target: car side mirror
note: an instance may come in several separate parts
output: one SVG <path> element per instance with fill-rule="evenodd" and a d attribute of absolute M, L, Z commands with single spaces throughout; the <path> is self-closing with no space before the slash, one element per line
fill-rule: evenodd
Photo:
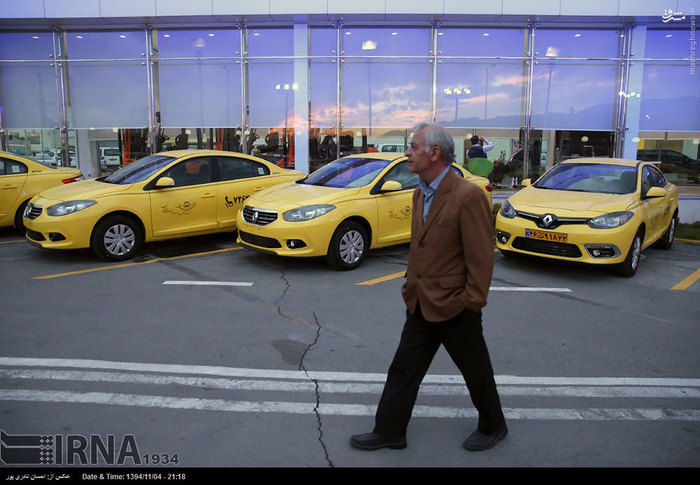
<path fill-rule="evenodd" d="M 162 188 L 171 187 L 175 185 L 175 182 L 173 178 L 169 177 L 162 177 L 156 182 L 155 187 L 158 188 Z"/>
<path fill-rule="evenodd" d="M 531 185 L 531 181 L 532 182 L 530 178 L 528 178 L 523 180 L 522 179 L 521 185 L 522 187 L 526 187 Z"/>
<path fill-rule="evenodd" d="M 663 197 L 667 194 L 666 193 L 665 189 L 660 187 L 651 187 L 647 192 L 645 196 L 645 198 L 650 198 Z"/>
<path fill-rule="evenodd" d="M 403 188 L 401 183 L 397 181 L 389 180 L 384 183 L 381 187 L 381 192 L 388 192 L 399 191 Z"/>

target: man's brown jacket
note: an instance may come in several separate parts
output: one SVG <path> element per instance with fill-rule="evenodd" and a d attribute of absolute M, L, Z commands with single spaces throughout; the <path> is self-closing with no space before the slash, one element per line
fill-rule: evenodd
<path fill-rule="evenodd" d="M 410 249 L 405 283 L 402 287 L 402 295 L 409 311 L 413 314 L 419 302 L 423 318 L 429 321 L 440 322 L 454 317 L 466 308 L 478 312 L 485 306 L 492 277 L 494 261 L 493 227 L 491 206 L 481 187 L 462 178 L 450 169 L 435 191 L 426 222 L 422 222 L 424 195 L 418 187 L 413 194 L 413 208 Z"/>

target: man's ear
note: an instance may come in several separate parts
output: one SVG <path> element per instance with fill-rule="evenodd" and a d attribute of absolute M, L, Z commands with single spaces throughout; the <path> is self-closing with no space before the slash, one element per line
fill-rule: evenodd
<path fill-rule="evenodd" d="M 438 146 L 432 146 L 431 149 L 431 158 L 435 157 L 435 159 L 438 159 L 442 157 L 441 148 Z"/>

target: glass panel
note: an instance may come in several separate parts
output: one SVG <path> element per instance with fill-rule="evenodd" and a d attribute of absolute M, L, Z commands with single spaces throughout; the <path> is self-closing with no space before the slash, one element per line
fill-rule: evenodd
<path fill-rule="evenodd" d="M 161 120 L 161 126 L 170 128 L 185 126 L 214 126 L 231 127 L 242 126 L 241 94 L 240 39 L 240 30 L 197 30 L 195 31 L 162 31 L 158 33 L 158 50 L 159 54 L 158 71 Z"/>
<path fill-rule="evenodd" d="M 337 159 L 337 98 L 338 84 L 337 80 L 336 45 L 336 29 L 310 29 L 310 53 L 312 57 L 310 64 L 310 123 L 309 146 L 309 171 L 314 171 L 324 164 Z"/>
<path fill-rule="evenodd" d="M 612 130 L 615 126 L 615 101 L 619 91 L 616 79 L 617 67 L 615 63 L 602 61 L 592 61 L 584 63 L 573 63 L 566 61 L 539 61 L 534 67 L 534 74 L 532 92 L 532 125 L 538 129 L 567 129 Z"/>
<path fill-rule="evenodd" d="M 296 123 L 294 106 L 295 98 L 294 93 L 298 86 L 294 78 L 294 59 L 268 59 L 264 57 L 293 56 L 293 29 L 251 29 L 248 34 L 250 60 L 248 73 L 249 83 L 250 115 L 249 122 L 252 141 L 252 154 L 266 159 L 281 166 L 292 168 L 294 164 L 294 127 Z M 306 120 L 300 121 L 301 125 L 306 126 Z"/>
<path fill-rule="evenodd" d="M 148 122 L 146 65 L 143 60 L 146 47 L 144 32 L 114 32 L 66 33 L 68 59 L 68 70 L 71 98 L 69 126 L 76 128 L 111 128 L 117 126 L 129 126 L 133 127 L 146 126 Z"/>
<path fill-rule="evenodd" d="M 691 53 L 690 33 L 685 30 L 647 30 L 645 41 L 645 58 L 656 59 L 681 59 L 689 57 Z"/>
<path fill-rule="evenodd" d="M 382 28 L 349 28 L 341 30 L 342 34 L 341 42 L 343 46 L 342 50 L 344 56 L 360 56 L 364 57 L 375 56 L 399 56 L 416 57 L 429 56 L 431 49 L 431 29 L 414 29 L 398 28 L 394 29 Z"/>
<path fill-rule="evenodd" d="M 525 39 L 523 30 L 497 29 L 488 28 L 472 29 L 440 29 L 437 41 L 439 56 L 459 56 L 482 57 L 498 56 L 505 57 L 523 57 L 525 50 Z"/>
<path fill-rule="evenodd" d="M 412 60 L 396 61 L 373 59 L 363 60 L 348 60 L 343 64 L 342 115 L 342 123 L 344 127 L 368 127 L 371 133 L 372 127 L 411 126 L 417 122 L 430 119 L 430 108 L 432 67 L 427 61 Z"/>
<path fill-rule="evenodd" d="M 495 62 L 483 60 L 457 61 L 451 60 L 442 62 L 438 65 L 437 78 L 436 120 L 446 126 L 468 127 L 517 128 L 521 126 L 521 95 L 523 88 L 523 68 L 522 61 L 501 61 Z"/>
<path fill-rule="evenodd" d="M 681 64 L 675 63 L 655 63 L 647 62 L 644 68 L 641 96 L 640 130 L 677 131 L 700 131 L 700 87 L 697 74 L 693 74 L 688 63 Z"/>
<path fill-rule="evenodd" d="M 620 33 L 614 30 L 602 31 L 597 31 L 581 29 L 569 30 L 545 29 L 537 29 L 535 37 L 535 57 L 583 58 L 614 59 L 618 57 L 620 37 Z"/>
<path fill-rule="evenodd" d="M 658 166 L 669 182 L 680 185 L 700 183 L 700 133 L 656 132 L 640 132 L 640 137 L 636 159 L 638 160 L 659 162 Z"/>
<path fill-rule="evenodd" d="M 52 33 L 0 33 L 0 106 L 4 128 L 53 128 L 59 125 L 59 114 L 56 81 L 56 71 L 52 64 Z M 44 62 L 22 62 L 31 60 Z"/>

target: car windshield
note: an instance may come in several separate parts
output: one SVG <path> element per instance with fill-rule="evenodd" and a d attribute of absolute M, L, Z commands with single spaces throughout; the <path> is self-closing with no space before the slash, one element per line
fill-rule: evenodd
<path fill-rule="evenodd" d="M 170 156 L 156 154 L 145 157 L 127 165 L 101 180 L 108 183 L 119 184 L 129 184 L 143 181 L 162 168 L 176 159 Z"/>
<path fill-rule="evenodd" d="M 120 150 L 117 148 L 107 148 L 109 149 L 105 149 L 103 152 L 105 156 L 119 156 L 120 154 Z"/>
<path fill-rule="evenodd" d="M 544 175 L 534 184 L 535 188 L 600 193 L 627 194 L 635 191 L 637 179 L 637 168 L 632 166 L 609 164 L 563 163 L 556 166 Z"/>
<path fill-rule="evenodd" d="M 388 166 L 392 161 L 386 160 L 367 158 L 353 158 L 340 159 L 330 163 L 318 169 L 300 182 L 304 184 L 325 186 L 330 187 L 345 188 L 365 186 L 374 180 L 378 174 Z"/>

